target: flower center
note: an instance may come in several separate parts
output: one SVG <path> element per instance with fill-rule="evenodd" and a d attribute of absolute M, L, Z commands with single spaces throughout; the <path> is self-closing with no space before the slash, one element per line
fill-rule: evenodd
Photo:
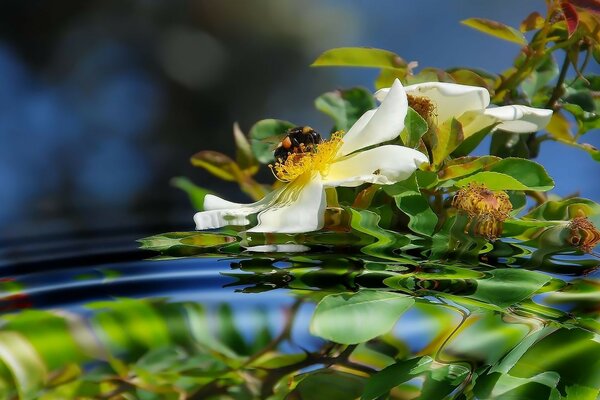
<path fill-rule="evenodd" d="M 495 192 L 490 190 L 483 184 L 470 183 L 468 186 L 464 187 L 457 192 L 452 201 L 452 206 L 465 213 L 475 224 L 475 232 L 480 234 L 490 239 L 494 239 L 500 235 L 503 223 L 508 217 L 512 207 L 509 197 L 504 191 Z"/>
<path fill-rule="evenodd" d="M 434 114 L 435 110 L 435 106 L 433 102 L 429 99 L 425 97 L 419 96 L 407 95 L 408 105 L 414 110 L 422 117 L 427 120 Z"/>
<path fill-rule="evenodd" d="M 578 216 L 572 219 L 569 224 L 569 240 L 573 246 L 579 247 L 582 251 L 590 253 L 600 241 L 600 231 L 585 217 Z"/>
<path fill-rule="evenodd" d="M 335 159 L 342 144 L 343 131 L 338 131 L 333 133 L 330 139 L 317 144 L 312 152 L 308 152 L 290 153 L 284 161 L 280 160 L 276 160 L 275 164 L 268 164 L 277 179 L 286 182 L 292 181 L 308 171 L 318 172 L 324 175 L 327 174 L 330 165 Z"/>

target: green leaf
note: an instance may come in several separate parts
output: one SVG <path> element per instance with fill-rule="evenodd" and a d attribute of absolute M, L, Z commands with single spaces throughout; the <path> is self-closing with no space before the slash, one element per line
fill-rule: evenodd
<path fill-rule="evenodd" d="M 445 168 L 444 168 L 438 172 L 438 177 L 440 181 L 445 181 L 451 179 L 455 179 L 464 176 L 469 175 L 482 169 L 485 169 L 498 162 L 502 159 L 495 156 L 483 156 L 479 157 L 469 156 L 454 159 L 446 163 Z"/>
<path fill-rule="evenodd" d="M 548 175 L 545 169 L 539 164 L 530 160 L 519 158 L 506 158 L 492 165 L 488 170 L 495 172 L 506 174 L 518 180 L 532 190 L 548 190 L 554 188 L 554 182 Z"/>
<path fill-rule="evenodd" d="M 259 167 L 258 162 L 254 156 L 251 146 L 247 138 L 240 128 L 238 123 L 236 122 L 233 127 L 233 131 L 234 139 L 236 147 L 236 162 L 242 170 L 246 172 L 250 175 L 254 175 L 258 171 Z"/>
<path fill-rule="evenodd" d="M 414 304 L 414 299 L 404 295 L 396 293 L 371 290 L 363 290 L 356 293 L 346 293 L 329 295 L 322 299 L 317 306 L 311 322 L 310 329 L 312 334 L 337 343 L 348 344 L 355 344 L 367 341 L 390 331 L 401 315 Z"/>
<path fill-rule="evenodd" d="M 313 372 L 311 372 L 300 378 L 301 380 L 294 391 L 292 396 L 287 397 L 302 400 L 342 400 L 355 399 L 362 393 L 365 379 L 361 377 L 347 373 L 330 369 L 323 369 Z"/>
<path fill-rule="evenodd" d="M 481 183 L 485 184 L 490 190 L 522 190 L 545 191 L 552 189 L 554 186 L 554 182 L 548 175 L 542 166 L 532 161 L 519 158 L 506 158 L 496 163 L 492 164 L 488 171 L 480 172 L 462 179 L 456 182 L 456 186 L 461 187 L 465 186 L 472 182 Z"/>
<path fill-rule="evenodd" d="M 273 152 L 285 135 L 287 130 L 296 126 L 293 123 L 286 121 L 274 119 L 266 119 L 257 122 L 251 129 L 249 134 L 252 151 L 257 160 L 261 163 L 266 164 L 273 161 Z"/>
<path fill-rule="evenodd" d="M 533 99 L 536 94 L 549 83 L 557 77 L 559 73 L 559 69 L 552 55 L 548 54 L 541 63 L 531 74 L 527 76 L 521 84 L 522 89 L 529 99 Z"/>
<path fill-rule="evenodd" d="M 414 148 L 418 147 L 420 138 L 426 133 L 428 129 L 428 125 L 426 121 L 415 111 L 409 106 L 408 112 L 405 118 L 405 129 L 401 132 L 400 136 L 403 144 L 408 147 Z"/>
<path fill-rule="evenodd" d="M 432 148 L 433 164 L 435 168 L 439 168 L 445 160 L 460 144 L 464 139 L 461 123 L 454 118 L 449 123 L 445 123 L 439 126 L 438 129 L 430 129 L 431 135 Z"/>
<path fill-rule="evenodd" d="M 461 23 L 486 34 L 524 46 L 528 43 L 523 34 L 517 30 L 500 22 L 482 18 L 472 18 L 461 21 Z"/>
<path fill-rule="evenodd" d="M 581 198 L 571 198 L 566 200 L 554 201 L 548 201 L 537 207 L 523 217 L 525 219 L 548 221 L 567 221 L 579 216 L 586 216 L 597 225 L 600 225 L 600 205 L 592 200 Z"/>
<path fill-rule="evenodd" d="M 554 112 L 549 123 L 546 128 L 546 131 L 554 138 L 561 141 L 571 142 L 576 141 L 571 131 L 569 123 L 563 114 L 559 112 Z"/>
<path fill-rule="evenodd" d="M 207 194 L 212 194 L 213 192 L 196 185 L 186 177 L 175 177 L 170 180 L 171 185 L 180 189 L 186 192 L 191 202 L 193 207 L 198 211 L 204 211 L 204 200 Z"/>
<path fill-rule="evenodd" d="M 218 178 L 228 181 L 236 181 L 241 172 L 237 164 L 228 156 L 215 151 L 201 151 L 192 156 L 190 162 L 191 160 L 192 165 L 203 168 Z"/>
<path fill-rule="evenodd" d="M 447 70 L 447 71 L 456 83 L 465 85 L 476 86 L 482 87 L 488 89 L 488 91 L 493 90 L 493 86 L 496 79 L 495 78 L 487 80 L 476 72 L 470 69 L 461 68 L 457 68 Z"/>
<path fill-rule="evenodd" d="M 160 251 L 164 251 L 168 250 L 174 246 L 179 246 L 183 245 L 201 248 L 212 248 L 224 245 L 235 241 L 235 238 L 227 235 L 213 233 L 197 232 L 171 232 L 152 236 L 137 240 L 141 243 L 140 248 L 149 250 Z"/>
<path fill-rule="evenodd" d="M 383 259 L 388 258 L 388 253 L 392 252 L 394 248 L 398 248 L 410 243 L 409 239 L 399 233 L 381 228 L 379 225 L 381 219 L 380 212 L 379 214 L 369 210 L 357 210 L 352 208 L 348 208 L 351 217 L 350 224 L 354 231 L 367 235 L 375 239 L 375 242 L 367 244 L 360 249 L 362 253 L 376 256 Z"/>
<path fill-rule="evenodd" d="M 501 157 L 511 157 L 530 158 L 533 156 L 535 148 L 531 150 L 527 142 L 527 135 L 496 130 L 492 135 L 492 140 L 490 146 L 490 154 Z"/>
<path fill-rule="evenodd" d="M 358 67 L 365 67 L 391 69 L 398 69 L 403 70 L 407 68 L 406 62 L 398 55 L 390 51 L 376 48 L 356 47 L 344 47 L 342 48 L 336 48 L 328 50 L 321 54 L 311 65 L 312 67 L 321 66 L 335 66 Z"/>
<path fill-rule="evenodd" d="M 387 395 L 391 389 L 414 378 L 415 377 L 414 370 L 423 363 L 431 363 L 431 359 L 427 357 L 403 360 L 389 366 L 371 376 L 368 380 L 366 384 L 362 395 L 361 400 L 375 400 Z"/>
<path fill-rule="evenodd" d="M 326 93 L 318 97 L 315 101 L 316 108 L 333 118 L 335 125 L 334 130 L 339 130 L 348 131 L 351 126 L 367 111 L 375 108 L 375 102 L 371 93 L 363 88 L 357 87 L 345 90 L 338 90 Z"/>
<path fill-rule="evenodd" d="M 38 393 L 44 386 L 48 373 L 45 365 L 33 346 L 27 339 L 18 333 L 8 331 L 0 333 L 0 360 L 10 371 L 18 392 L 20 399 L 36 399 Z"/>
<path fill-rule="evenodd" d="M 415 174 L 406 180 L 392 185 L 388 185 L 384 187 L 385 192 L 394 198 L 397 207 L 409 217 L 408 227 L 414 232 L 429 236 L 433 234 L 438 221 L 437 216 L 430 207 L 429 201 L 420 193 Z"/>
<path fill-rule="evenodd" d="M 489 279 L 485 279 L 477 280 L 477 289 L 470 297 L 503 307 L 507 307 L 529 298 L 543 286 L 550 281 L 551 277 L 544 274 L 526 270 L 516 269 L 497 269 L 490 272 L 491 276 Z"/>
<path fill-rule="evenodd" d="M 484 184 L 488 189 L 496 191 L 497 190 L 535 190 L 530 188 L 511 176 L 504 174 L 495 172 L 483 171 L 457 181 L 455 185 L 460 188 L 472 183 Z M 545 190 L 551 189 L 549 188 Z"/>
<path fill-rule="evenodd" d="M 578 128 L 577 136 L 580 136 L 592 130 L 599 129 L 600 127 L 600 107 L 594 112 L 585 111 L 583 108 L 576 104 L 565 103 L 562 108 L 572 114 L 576 121 Z"/>

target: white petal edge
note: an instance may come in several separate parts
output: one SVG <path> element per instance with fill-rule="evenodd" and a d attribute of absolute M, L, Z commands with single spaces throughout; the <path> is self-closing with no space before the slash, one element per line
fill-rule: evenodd
<path fill-rule="evenodd" d="M 494 128 L 496 129 L 516 133 L 528 133 L 535 132 L 544 128 L 549 122 L 553 114 L 553 110 L 536 108 L 520 105 L 510 105 L 506 106 L 487 108 L 484 112 L 485 115 L 493 117 L 502 122 Z"/>
<path fill-rule="evenodd" d="M 327 187 L 340 186 L 355 187 L 363 183 L 392 184 L 407 178 L 418 169 L 420 165 L 429 162 L 428 158 L 423 153 L 407 147 L 395 145 L 385 145 L 350 155 L 335 162 L 331 165 L 327 175 L 323 179 L 323 185 Z"/>
<path fill-rule="evenodd" d="M 357 150 L 391 140 L 397 137 L 404 128 L 404 122 L 408 109 L 408 104 L 405 90 L 399 80 L 396 79 L 393 84 L 386 98 L 378 108 L 367 112 L 355 123 L 343 137 L 343 143 L 338 153 L 339 156 L 347 155 Z"/>
<path fill-rule="evenodd" d="M 453 117 L 457 118 L 464 113 L 468 111 L 483 110 L 490 104 L 490 98 L 488 90 L 482 87 L 440 82 L 425 82 L 404 87 L 408 95 L 425 97 L 431 100 L 434 104 L 438 122 L 442 123 Z M 387 97 L 388 89 L 381 89 L 374 95 L 378 100 L 382 101 Z"/>
<path fill-rule="evenodd" d="M 281 244 L 261 245 L 245 247 L 245 250 L 251 252 L 269 253 L 282 252 L 288 253 L 305 252 L 310 250 L 310 247 L 299 244 L 287 243 L 285 244 Z"/>
<path fill-rule="evenodd" d="M 287 185 L 270 205 L 257 214 L 258 224 L 247 232 L 293 233 L 309 232 L 321 229 L 324 223 L 324 213 L 326 206 L 326 199 L 321 177 L 319 173 L 310 173 L 299 177 Z"/>
<path fill-rule="evenodd" d="M 285 188 L 282 188 L 270 193 L 262 199 L 254 203 L 244 204 L 231 202 L 210 194 L 205 196 L 204 203 L 204 211 L 199 212 L 194 215 L 194 221 L 196 225 L 196 230 L 214 229 L 229 225 L 244 226 L 250 223 L 248 216 L 258 213 L 271 205 Z"/>

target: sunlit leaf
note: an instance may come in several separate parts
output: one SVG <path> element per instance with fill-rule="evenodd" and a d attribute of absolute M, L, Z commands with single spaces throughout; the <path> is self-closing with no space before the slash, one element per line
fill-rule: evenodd
<path fill-rule="evenodd" d="M 407 66 L 406 62 L 399 56 L 391 51 L 374 48 L 352 47 L 345 47 L 341 48 L 336 48 L 328 50 L 323 53 L 315 60 L 311 66 L 337 66 L 360 67 L 367 67 L 391 69 L 397 69 L 404 70 Z"/>
<path fill-rule="evenodd" d="M 550 121 L 546 128 L 549 134 L 556 139 L 562 140 L 570 142 L 575 140 L 572 133 L 568 122 L 562 113 L 558 112 L 554 112 L 552 116 Z"/>
<path fill-rule="evenodd" d="M 539 29 L 543 27 L 545 20 L 538 11 L 534 11 L 527 16 L 520 24 L 520 32 L 527 32 Z"/>
<path fill-rule="evenodd" d="M 479 31 L 498 38 L 516 43 L 525 46 L 527 41 L 521 32 L 511 27 L 499 22 L 487 19 L 479 18 L 472 18 L 461 21 L 461 23 Z"/>
<path fill-rule="evenodd" d="M 490 190 L 525 190 L 546 191 L 554 188 L 554 181 L 550 178 L 545 170 L 541 165 L 529 160 L 517 158 L 506 158 L 496 163 L 492 164 L 488 171 L 479 172 L 460 180 L 456 182 L 456 186 L 461 187 L 465 186 L 472 182 L 481 183 L 485 184 Z"/>
<path fill-rule="evenodd" d="M 390 331 L 400 316 L 414 304 L 414 299 L 398 293 L 363 290 L 356 293 L 349 293 L 335 294 L 327 296 L 318 304 L 312 319 L 310 329 L 313 334 L 338 343 L 353 344 L 367 341 Z"/>
<path fill-rule="evenodd" d="M 441 125 L 435 130 L 430 130 L 431 134 L 432 149 L 433 163 L 435 168 L 441 166 L 444 161 L 461 143 L 464 139 L 461 122 L 453 118 L 449 123 L 445 123 Z"/>
<path fill-rule="evenodd" d="M 438 172 L 439 181 L 446 181 L 444 180 L 454 179 L 471 174 L 480 170 L 489 168 L 492 165 L 500 161 L 501 158 L 494 156 L 483 156 L 479 157 L 467 156 L 454 159 L 446 163 L 444 168 Z"/>
<path fill-rule="evenodd" d="M 195 154 L 191 157 L 191 161 L 192 165 L 203 168 L 218 178 L 228 181 L 236 181 L 241 172 L 237 164 L 229 157 L 221 153 L 213 151 L 202 151 Z"/>

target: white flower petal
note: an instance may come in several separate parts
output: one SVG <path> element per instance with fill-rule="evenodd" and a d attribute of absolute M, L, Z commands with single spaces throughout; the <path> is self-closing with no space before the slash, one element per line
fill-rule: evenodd
<path fill-rule="evenodd" d="M 403 87 L 399 80 L 396 79 L 384 101 L 379 107 L 364 114 L 349 130 L 343 137 L 343 143 L 338 154 L 341 156 L 349 154 L 357 150 L 391 140 L 397 137 L 404 127 L 404 121 L 408 108 L 407 98 Z"/>
<path fill-rule="evenodd" d="M 495 128 L 496 129 L 517 133 L 528 133 L 535 132 L 545 127 L 550 121 L 553 111 L 548 109 L 542 109 L 529 107 L 521 105 L 510 105 L 491 108 L 485 110 L 484 114 L 499 119 L 497 120 L 504 121 Z"/>
<path fill-rule="evenodd" d="M 303 175 L 286 185 L 271 204 L 257 215 L 258 225 L 248 230 L 250 232 L 293 233 L 308 232 L 322 229 L 326 204 L 325 194 L 320 174 L 314 173 Z"/>
<path fill-rule="evenodd" d="M 213 195 L 206 195 L 204 203 L 205 211 L 198 212 L 194 216 L 194 220 L 197 230 L 214 229 L 229 225 L 242 226 L 250 224 L 248 216 L 259 212 L 268 207 L 277 193 L 274 192 L 257 202 L 248 204 L 233 203 Z"/>
<path fill-rule="evenodd" d="M 490 104 L 490 98 L 488 90 L 481 87 L 441 82 L 426 82 L 405 87 L 407 95 L 426 97 L 434 103 L 437 119 L 440 124 L 453 117 L 457 118 L 465 112 L 476 110 L 483 110 Z M 383 100 L 387 94 L 384 88 L 375 94 L 376 98 Z"/>
<path fill-rule="evenodd" d="M 463 134 L 465 139 L 486 128 L 488 128 L 498 123 L 498 119 L 492 116 L 486 115 L 483 111 L 477 110 L 479 111 L 469 111 L 460 116 L 457 120 L 462 124 Z"/>
<path fill-rule="evenodd" d="M 310 247 L 299 244 L 287 243 L 285 244 L 278 244 L 264 245 L 250 246 L 245 248 L 245 250 L 252 252 L 268 253 L 283 252 L 287 253 L 302 252 L 310 251 Z"/>
<path fill-rule="evenodd" d="M 421 164 L 429 162 L 427 156 L 416 150 L 406 147 L 395 145 L 384 145 L 348 156 L 333 163 L 323 181 L 324 186 L 344 186 L 353 187 L 364 183 L 391 184 L 408 178 Z"/>

